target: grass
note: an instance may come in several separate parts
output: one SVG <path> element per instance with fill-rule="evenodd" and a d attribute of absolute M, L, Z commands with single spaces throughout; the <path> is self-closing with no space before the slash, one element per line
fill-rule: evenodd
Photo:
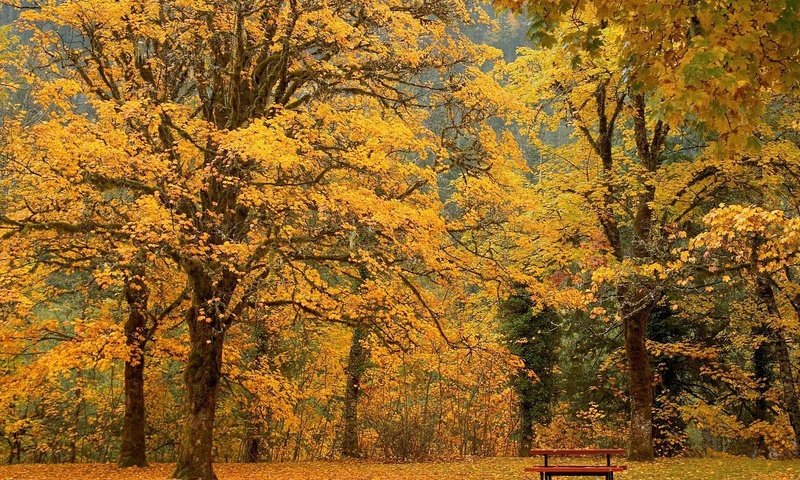
<path fill-rule="evenodd" d="M 302 479 L 315 480 L 480 480 L 499 479 L 538 480 L 537 474 L 526 474 L 522 471 L 525 466 L 534 464 L 538 459 L 504 458 L 493 458 L 444 463 L 418 463 L 396 464 L 339 461 L 325 462 L 304 462 L 269 464 L 216 464 L 215 470 L 220 480 L 298 480 Z M 684 459 L 662 460 L 649 464 L 629 463 L 629 471 L 614 477 L 622 480 L 683 480 L 687 479 L 704 480 L 796 480 L 800 479 L 800 461 L 757 460 L 731 457 L 724 458 Z M 74 464 L 70 465 L 22 465 L 0 466 L 0 480 L 73 480 L 96 479 L 119 480 L 161 480 L 169 478 L 172 466 L 167 464 L 156 464 L 144 469 L 122 469 L 106 464 Z"/>

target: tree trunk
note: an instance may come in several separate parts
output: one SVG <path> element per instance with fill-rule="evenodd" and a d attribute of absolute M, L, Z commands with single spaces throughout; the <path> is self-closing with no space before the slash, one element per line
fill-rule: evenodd
<path fill-rule="evenodd" d="M 70 437 L 68 463 L 76 463 L 77 459 L 77 439 L 79 438 L 80 428 L 80 415 L 83 399 L 81 387 L 76 387 L 75 392 L 75 407 L 73 415 L 75 434 Z"/>
<path fill-rule="evenodd" d="M 248 463 L 256 463 L 260 461 L 261 433 L 260 423 L 256 419 L 250 418 L 248 421 L 246 437 L 244 444 L 243 462 Z M 254 415 L 252 412 L 250 415 Z"/>
<path fill-rule="evenodd" d="M 14 432 L 9 440 L 9 449 L 8 464 L 21 463 L 21 441 L 19 432 Z"/>
<path fill-rule="evenodd" d="M 625 347 L 629 373 L 630 400 L 631 404 L 629 459 L 639 461 L 649 461 L 654 459 L 653 438 L 653 376 L 646 347 L 647 333 L 647 326 L 652 307 L 634 304 L 630 307 L 637 310 L 631 311 L 624 307 L 623 312 L 625 331 Z"/>
<path fill-rule="evenodd" d="M 269 429 L 272 413 L 270 408 L 266 410 L 266 419 L 261 419 L 256 403 L 260 400 L 254 396 L 249 399 L 248 412 L 246 423 L 246 436 L 242 456 L 242 461 L 249 463 L 256 463 L 261 461 L 262 451 L 262 444 L 266 444 L 266 451 L 268 456 L 270 449 L 270 441 L 263 442 L 264 437 L 269 439 Z M 253 365 L 258 365 L 265 357 L 270 364 L 269 360 L 275 357 L 276 353 L 271 344 L 271 337 L 270 333 L 259 325 L 255 326 L 254 333 L 256 344 L 255 354 L 251 361 Z M 266 436 L 262 432 L 265 425 L 267 428 Z"/>
<path fill-rule="evenodd" d="M 366 369 L 369 352 L 363 343 L 368 333 L 364 327 L 355 327 L 353 333 L 346 371 L 347 377 L 347 382 L 344 400 L 344 410 L 343 414 L 344 426 L 342 441 L 342 453 L 343 457 L 357 458 L 361 456 L 358 439 L 358 404 L 361 390 L 360 389 L 363 374 Z"/>
<path fill-rule="evenodd" d="M 771 325 L 769 318 L 763 325 L 767 337 L 772 345 L 770 351 L 778 365 L 783 397 L 782 401 L 783 407 L 787 414 L 794 433 L 795 440 L 795 455 L 800 454 L 800 400 L 798 396 L 788 345 L 782 332 Z M 759 295 L 766 306 L 770 318 L 779 318 L 780 314 L 774 291 L 768 278 L 760 275 L 757 280 L 757 287 Z"/>
<path fill-rule="evenodd" d="M 190 335 L 190 349 L 189 356 L 184 372 L 187 414 L 181 438 L 175 471 L 171 477 L 183 480 L 217 480 L 212 467 L 213 443 L 213 432 L 217 393 L 220 381 L 224 335 L 219 312 L 211 306 L 210 300 L 216 295 L 225 296 L 226 292 L 215 292 L 210 277 L 190 273 L 193 293 L 192 306 L 187 313 L 187 323 Z"/>
<path fill-rule="evenodd" d="M 629 458 L 632 460 L 649 461 L 654 459 L 653 434 L 653 375 L 646 346 L 650 316 L 658 301 L 651 286 L 633 287 L 623 298 L 622 312 L 625 330 L 625 347 L 628 364 L 631 405 Z M 638 94 L 632 98 L 634 135 L 637 153 L 642 166 L 647 170 L 650 181 L 644 181 L 644 191 L 639 197 L 633 224 L 633 235 L 631 248 L 633 257 L 639 260 L 649 261 L 653 259 L 652 247 L 657 240 L 653 235 L 653 214 L 652 203 L 656 196 L 656 189 L 652 181 L 661 164 L 665 138 L 670 128 L 658 119 L 652 128 L 652 134 L 649 139 L 644 95 Z"/>
<path fill-rule="evenodd" d="M 787 342 L 781 332 L 775 330 L 775 345 L 774 349 L 777 362 L 779 367 L 783 396 L 784 408 L 787 414 L 794 433 L 794 456 L 800 455 L 800 400 L 798 396 L 795 380 L 792 370 L 791 361 Z"/>
<path fill-rule="evenodd" d="M 676 457 L 686 452 L 688 445 L 687 424 L 680 412 L 681 398 L 686 389 L 684 374 L 689 366 L 686 359 L 672 357 L 670 358 L 658 358 L 657 362 L 652 362 L 652 367 L 658 380 L 654 382 L 653 432 L 654 436 L 654 452 L 656 457 Z M 671 308 L 659 305 L 651 312 L 648 324 L 648 339 L 655 342 L 672 343 L 690 337 L 692 329 L 687 324 L 674 318 Z"/>
<path fill-rule="evenodd" d="M 260 459 L 260 438 L 252 436 L 247 439 L 245 449 L 245 454 L 244 463 L 257 463 Z"/>
<path fill-rule="evenodd" d="M 129 307 L 129 315 L 124 327 L 129 356 L 124 367 L 124 384 L 125 406 L 120 453 L 118 463 L 119 467 L 147 467 L 145 432 L 146 421 L 145 413 L 144 376 L 145 361 L 144 354 L 146 338 L 148 290 L 141 276 L 134 276 L 126 282 L 124 294 Z"/>
<path fill-rule="evenodd" d="M 534 420 L 535 399 L 530 395 L 523 395 L 520 402 L 520 421 L 519 436 L 518 455 L 521 457 L 529 457 L 533 443 L 535 418 Z"/>
<path fill-rule="evenodd" d="M 757 396 L 753 416 L 756 421 L 768 422 L 770 419 L 769 407 L 767 399 L 767 393 L 771 386 L 771 365 L 769 347 L 768 341 L 762 341 L 753 353 L 753 375 L 756 382 L 756 386 Z M 769 449 L 766 443 L 765 437 L 762 433 L 757 440 L 756 451 L 756 455 L 760 456 L 764 458 L 769 458 Z M 768 333 L 763 324 L 753 330 L 753 336 L 768 337 Z"/>

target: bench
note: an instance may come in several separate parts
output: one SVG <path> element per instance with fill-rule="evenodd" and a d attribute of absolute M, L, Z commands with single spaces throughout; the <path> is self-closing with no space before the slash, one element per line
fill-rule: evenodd
<path fill-rule="evenodd" d="M 543 465 L 524 468 L 526 472 L 540 473 L 540 480 L 550 480 L 556 477 L 571 477 L 575 476 L 596 477 L 603 477 L 607 480 L 613 480 L 614 473 L 625 471 L 627 467 L 623 465 L 612 465 L 612 455 L 622 455 L 627 452 L 622 449 L 532 449 L 530 455 L 543 457 Z M 594 457 L 597 456 L 606 456 L 606 465 L 550 465 L 549 461 L 550 457 Z"/>

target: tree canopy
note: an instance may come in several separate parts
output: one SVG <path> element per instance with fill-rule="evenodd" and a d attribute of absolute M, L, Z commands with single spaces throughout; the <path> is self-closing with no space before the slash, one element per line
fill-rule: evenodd
<path fill-rule="evenodd" d="M 800 440 L 797 366 L 800 304 L 797 190 L 800 186 L 800 9 L 795 1 L 499 1 L 492 5 L 464 0 L 26 0 L 9 7 L 16 18 L 0 32 L 0 427 L 8 462 L 116 461 L 124 467 L 174 460 L 174 479 L 215 479 L 212 462 L 361 457 L 400 460 L 527 453 L 531 447 L 627 446 L 632 461 L 713 450 L 770 457 L 797 456 Z"/>

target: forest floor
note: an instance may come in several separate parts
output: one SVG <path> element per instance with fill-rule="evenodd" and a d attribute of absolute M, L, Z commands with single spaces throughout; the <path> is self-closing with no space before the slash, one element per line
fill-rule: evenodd
<path fill-rule="evenodd" d="M 534 474 L 526 474 L 522 471 L 525 466 L 535 464 L 536 459 L 507 458 L 495 458 L 443 463 L 415 463 L 393 464 L 366 462 L 333 461 L 329 462 L 304 462 L 261 464 L 215 464 L 215 470 L 220 480 L 401 480 L 475 480 L 506 479 L 533 480 L 539 478 Z M 623 480 L 675 480 L 679 479 L 714 480 L 748 480 L 752 479 L 787 480 L 800 480 L 800 461 L 774 461 L 739 458 L 704 458 L 690 459 L 661 460 L 650 464 L 629 463 L 629 471 L 614 477 Z M 148 468 L 120 469 L 110 464 L 62 464 L 58 465 L 22 465 L 0 466 L 0 480 L 83 480 L 88 479 L 111 480 L 163 480 L 169 478 L 172 466 L 167 464 L 155 464 Z"/>

